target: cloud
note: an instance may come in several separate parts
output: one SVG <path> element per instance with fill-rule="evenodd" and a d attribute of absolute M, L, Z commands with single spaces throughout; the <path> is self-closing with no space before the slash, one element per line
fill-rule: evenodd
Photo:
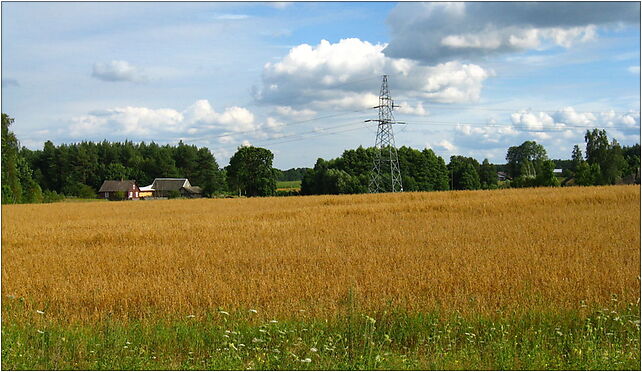
<path fill-rule="evenodd" d="M 93 66 L 92 76 L 100 80 L 111 82 L 127 81 L 132 82 L 144 82 L 148 81 L 148 77 L 138 68 L 125 61 L 119 60 L 114 60 L 107 63 L 95 63 Z"/>
<path fill-rule="evenodd" d="M 287 7 L 291 6 L 293 3 L 294 2 L 280 2 L 275 1 L 271 2 L 268 2 L 269 6 L 279 9 L 284 9 Z"/>
<path fill-rule="evenodd" d="M 596 2 L 512 2 L 502 3 L 470 2 L 468 3 L 401 3 L 394 8 L 387 21 L 391 30 L 391 41 L 383 53 L 392 58 L 407 58 L 417 60 L 430 64 L 454 60 L 475 60 L 489 56 L 531 49 L 545 49 L 555 46 L 570 48 L 576 44 L 589 41 L 595 38 L 598 25 L 617 24 L 639 24 L 640 3 Z"/>
<path fill-rule="evenodd" d="M 485 125 L 458 124 L 455 128 L 454 145 L 460 148 L 471 150 L 505 150 L 510 146 L 518 145 L 527 140 L 535 140 L 542 143 L 547 149 L 556 150 L 560 153 L 570 153 L 573 144 L 583 140 L 585 131 L 594 128 L 604 128 L 608 130 L 609 137 L 621 140 L 639 141 L 640 119 L 640 111 L 633 111 L 617 113 L 612 110 L 597 112 L 580 112 L 571 107 L 565 107 L 551 113 L 543 112 L 533 112 L 529 110 L 520 110 L 510 114 L 510 124 L 498 124 L 492 121 Z"/>
<path fill-rule="evenodd" d="M 182 111 L 169 108 L 153 109 L 145 107 L 135 107 L 131 106 L 92 111 L 88 114 L 72 118 L 68 133 L 75 138 L 91 138 L 102 137 L 107 133 L 131 139 L 140 139 L 144 140 L 167 137 L 176 138 L 183 136 L 205 136 L 215 134 L 221 143 L 234 142 L 234 137 L 230 134 L 218 136 L 222 133 L 261 132 L 263 128 L 273 130 L 280 126 L 278 121 L 269 121 L 267 126 L 256 122 L 254 114 L 245 108 L 234 106 L 225 108 L 222 112 L 217 112 L 207 100 L 199 100 Z"/>
<path fill-rule="evenodd" d="M 278 115 L 282 117 L 294 119 L 299 120 L 306 120 L 310 119 L 316 115 L 316 111 L 308 109 L 297 110 L 289 106 L 278 106 L 274 108 L 274 112 Z"/>
<path fill-rule="evenodd" d="M 445 103 L 472 102 L 479 100 L 483 81 L 494 73 L 474 64 L 463 64 L 455 61 L 427 67 L 414 60 L 389 58 L 382 54 L 386 44 L 374 44 L 355 38 L 350 38 L 334 43 L 323 40 L 316 46 L 302 44 L 292 48 L 286 56 L 274 63 L 268 63 L 264 66 L 261 84 L 253 89 L 254 98 L 259 102 L 280 106 L 300 107 L 304 105 L 324 109 L 331 107 L 359 109 L 376 106 L 381 75 L 388 74 L 391 93 L 395 99 L 416 98 L 428 101 Z"/>
<path fill-rule="evenodd" d="M 628 72 L 632 73 L 633 74 L 640 75 L 640 66 L 631 66 L 627 68 Z"/>
<path fill-rule="evenodd" d="M 404 114 L 423 116 L 428 115 L 428 111 L 424 108 L 423 103 L 420 102 L 415 106 L 414 107 L 410 104 L 404 101 L 399 103 L 399 107 L 395 109 L 398 112 Z"/>
<path fill-rule="evenodd" d="M 244 14 L 222 14 L 215 16 L 214 19 L 221 20 L 241 20 L 249 18 L 251 16 Z"/>
<path fill-rule="evenodd" d="M 216 112 L 207 100 L 198 100 L 184 111 L 186 122 L 193 126 L 198 126 L 205 130 L 218 128 L 236 132 L 252 131 L 258 129 L 259 127 L 255 120 L 254 114 L 248 110 L 244 108 L 236 106 L 228 107 L 221 113 Z"/>
<path fill-rule="evenodd" d="M 19 83 L 16 79 L 10 78 L 2 78 L 1 83 L 2 88 L 13 86 L 17 87 L 21 85 Z"/>
<path fill-rule="evenodd" d="M 457 149 L 457 147 L 447 140 L 445 139 L 443 139 L 435 146 L 436 148 L 447 151 L 450 153 L 451 153 Z"/>

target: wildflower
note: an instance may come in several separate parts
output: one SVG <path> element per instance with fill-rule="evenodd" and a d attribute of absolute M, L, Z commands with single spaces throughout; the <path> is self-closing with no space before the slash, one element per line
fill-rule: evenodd
<path fill-rule="evenodd" d="M 312 360 L 309 358 L 304 358 L 306 359 L 302 359 L 301 362 L 306 363 L 310 363 Z"/>
<path fill-rule="evenodd" d="M 271 320 L 270 323 L 278 323 L 278 321 L 276 320 Z"/>
<path fill-rule="evenodd" d="M 316 348 L 312 347 L 311 349 L 310 347 L 310 351 L 314 353 L 316 353 L 318 350 Z"/>
<path fill-rule="evenodd" d="M 188 317 L 186 318 L 195 318 L 195 315 L 191 314 L 186 316 Z"/>
<path fill-rule="evenodd" d="M 230 334 L 230 331 L 228 330 L 225 331 L 226 334 Z"/>
<path fill-rule="evenodd" d="M 241 343 L 237 345 L 240 347 L 244 347 L 246 345 L 242 343 Z"/>
<path fill-rule="evenodd" d="M 252 342 L 255 343 L 263 342 L 263 341 L 262 339 L 254 338 L 253 337 Z"/>
<path fill-rule="evenodd" d="M 220 309 L 219 313 L 225 315 L 229 315 L 229 313 L 225 311 L 221 310 Z"/>
<path fill-rule="evenodd" d="M 254 314 L 258 313 L 258 311 L 254 309 L 250 309 L 249 312 Z"/>
<path fill-rule="evenodd" d="M 41 330 L 37 330 L 38 333 L 40 334 L 44 334 L 45 332 Z"/>
<path fill-rule="evenodd" d="M 44 311 L 38 310 L 36 310 L 36 313 L 43 315 L 44 313 Z"/>
<path fill-rule="evenodd" d="M 127 345 L 131 345 L 131 342 L 127 341 L 126 342 Z"/>

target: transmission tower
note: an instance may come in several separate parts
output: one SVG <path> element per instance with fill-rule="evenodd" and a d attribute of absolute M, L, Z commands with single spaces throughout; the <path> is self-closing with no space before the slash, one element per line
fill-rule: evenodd
<path fill-rule="evenodd" d="M 371 193 L 403 191 L 399 162 L 393 134 L 393 124 L 402 124 L 404 123 L 395 121 L 392 112 L 396 106 L 390 96 L 387 80 L 387 75 L 383 75 L 383 80 L 380 92 L 379 101 L 379 105 L 374 107 L 378 109 L 378 119 L 365 120 L 368 121 L 378 122 L 378 129 L 375 144 L 375 154 L 372 175 L 369 185 L 369 192 Z"/>

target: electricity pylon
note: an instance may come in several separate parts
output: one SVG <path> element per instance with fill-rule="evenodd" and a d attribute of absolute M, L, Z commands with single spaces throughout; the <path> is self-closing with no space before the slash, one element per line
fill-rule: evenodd
<path fill-rule="evenodd" d="M 379 105 L 374 107 L 378 109 L 378 119 L 365 120 L 368 122 L 373 121 L 378 123 L 378 129 L 375 144 L 375 152 L 373 168 L 371 179 L 369 185 L 369 192 L 371 193 L 403 191 L 400 169 L 397 151 L 395 144 L 392 125 L 405 123 L 395 121 L 392 112 L 395 107 L 400 107 L 395 105 L 390 95 L 387 82 L 387 75 L 383 75 L 383 80 L 380 92 L 379 101 Z M 390 179 L 388 179 L 388 171 Z"/>

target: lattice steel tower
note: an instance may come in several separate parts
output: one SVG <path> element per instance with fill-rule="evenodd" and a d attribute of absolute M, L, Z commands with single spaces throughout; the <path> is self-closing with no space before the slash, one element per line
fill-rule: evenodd
<path fill-rule="evenodd" d="M 366 120 L 366 122 L 374 121 L 378 123 L 378 129 L 375 144 L 375 154 L 372 175 L 369 185 L 369 192 L 371 193 L 403 191 L 399 162 L 393 134 L 393 124 L 402 124 L 404 123 L 395 121 L 392 112 L 396 106 L 390 96 L 387 80 L 387 75 L 383 75 L 383 80 L 380 92 L 379 101 L 379 105 L 374 107 L 379 109 L 378 119 Z"/>

